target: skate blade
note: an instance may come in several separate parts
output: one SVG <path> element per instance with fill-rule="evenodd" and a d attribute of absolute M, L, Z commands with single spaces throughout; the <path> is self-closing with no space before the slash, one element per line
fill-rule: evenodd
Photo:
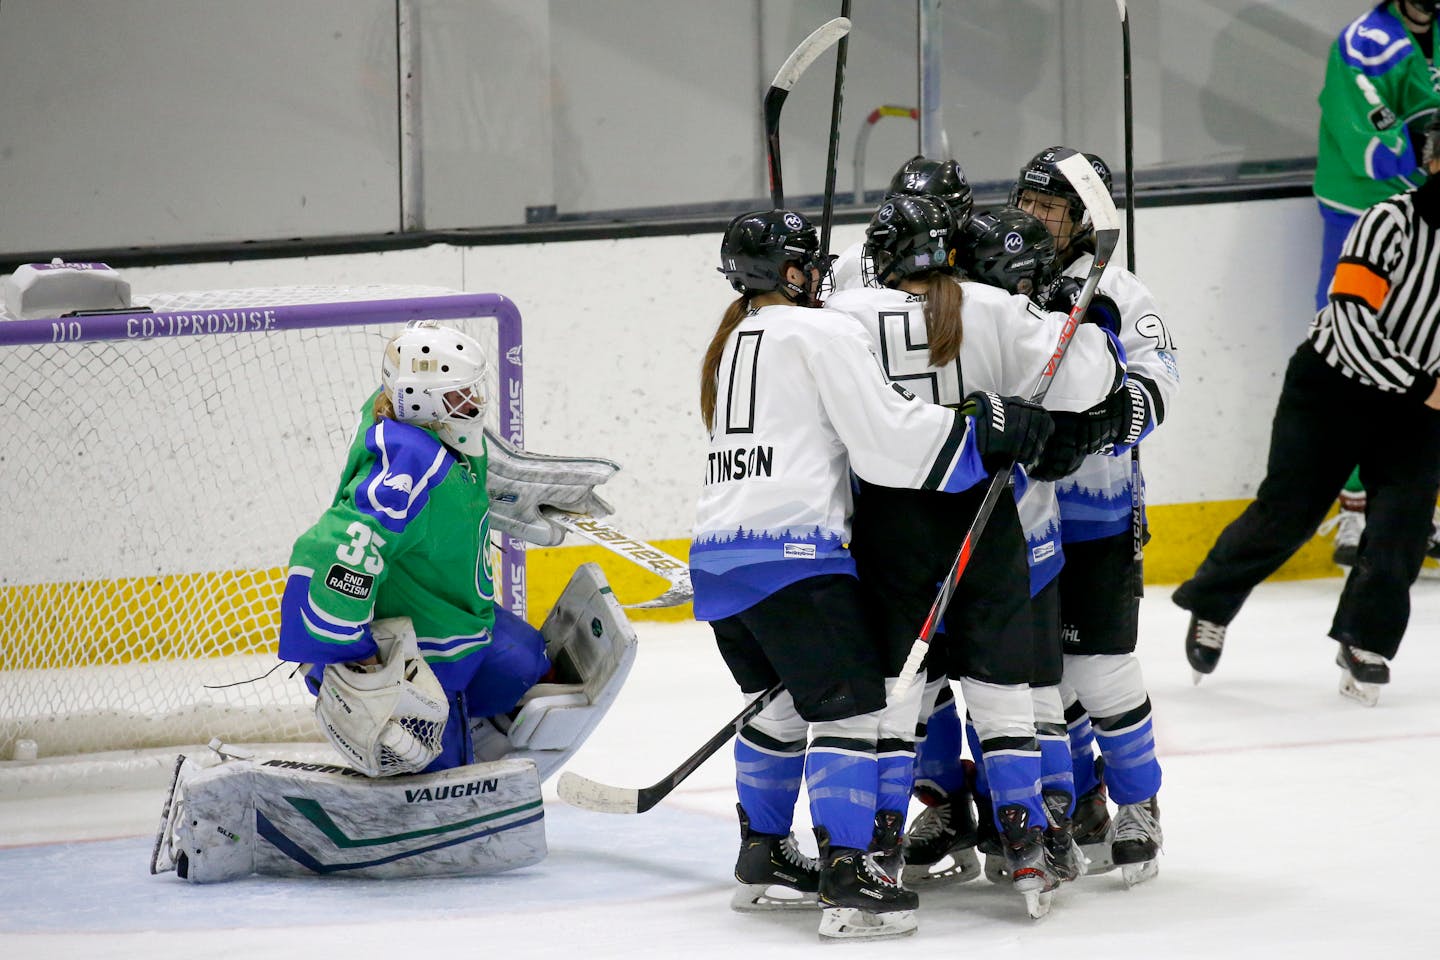
<path fill-rule="evenodd" d="M 970 881 L 979 876 L 982 870 L 979 860 L 973 848 L 953 849 L 933 864 L 923 865 L 906 865 L 902 872 L 902 883 L 908 887 L 938 887 Z"/>
<path fill-rule="evenodd" d="M 778 884 L 743 884 L 733 893 L 730 904 L 732 910 L 743 913 L 814 909 L 818 907 L 818 898 L 816 893 L 806 893 Z"/>
<path fill-rule="evenodd" d="M 986 854 L 984 860 L 984 872 L 986 877 L 990 882 L 998 884 L 1009 882 L 1010 876 L 1007 862 L 1003 854 Z"/>
<path fill-rule="evenodd" d="M 1340 695 L 1372 708 L 1377 705 L 1380 693 L 1381 685 L 1361 682 L 1356 680 L 1346 671 L 1342 671 L 1339 686 Z"/>
<path fill-rule="evenodd" d="M 1101 842 L 1095 844 L 1081 845 L 1080 849 L 1085 861 L 1085 875 L 1090 876 L 1108 872 L 1115 869 L 1116 865 L 1113 860 L 1110 842 Z"/>
<path fill-rule="evenodd" d="M 1029 917 L 1033 919 L 1040 919 L 1048 915 L 1051 909 L 1054 895 L 1053 891 L 1036 890 L 1021 891 L 1025 901 L 1025 908 Z"/>
<path fill-rule="evenodd" d="M 1197 686 L 1210 674 L 1203 673 L 1192 668 L 1192 684 Z"/>
<path fill-rule="evenodd" d="M 1156 877 L 1159 871 L 1157 859 L 1122 865 L 1121 870 L 1122 878 L 1127 888 L 1132 887 Z"/>
<path fill-rule="evenodd" d="M 849 940 L 863 939 L 872 940 L 893 938 L 912 935 L 919 925 L 913 910 L 894 911 L 883 913 L 872 913 L 855 908 L 830 907 L 823 910 L 818 932 L 822 941 Z"/>

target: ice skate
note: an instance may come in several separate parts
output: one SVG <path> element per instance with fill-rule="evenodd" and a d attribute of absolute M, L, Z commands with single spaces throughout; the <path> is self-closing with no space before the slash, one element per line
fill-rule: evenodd
<path fill-rule="evenodd" d="M 1112 821 L 1108 809 L 1106 789 L 1102 781 L 1077 799 L 1075 811 L 1072 817 L 1075 841 L 1085 859 L 1087 875 L 1094 875 L 1114 869 L 1115 865 L 1112 855 Z"/>
<path fill-rule="evenodd" d="M 831 847 L 825 827 L 816 827 L 816 835 L 820 843 L 821 864 L 819 902 L 822 909 L 819 931 L 821 939 L 881 939 L 910 935 L 917 929 L 916 910 L 919 902 L 916 894 L 904 888 L 875 863 L 874 854 L 853 848 Z"/>
<path fill-rule="evenodd" d="M 997 884 L 1009 882 L 1009 871 L 1004 851 L 1004 845 L 994 822 L 992 799 L 986 794 L 978 791 L 973 794 L 976 811 L 977 837 L 976 849 L 984 858 L 983 870 L 987 880 Z"/>
<path fill-rule="evenodd" d="M 1120 867 L 1123 879 L 1127 887 L 1132 887 L 1158 875 L 1158 857 L 1163 847 L 1163 835 L 1159 822 L 1158 796 L 1139 803 L 1119 805 L 1113 823 L 1112 857 L 1114 864 Z"/>
<path fill-rule="evenodd" d="M 877 811 L 869 850 L 876 866 L 884 871 L 887 876 L 898 881 L 901 876 L 905 862 L 902 853 L 905 840 L 903 828 L 904 822 L 903 815 L 897 811 L 889 810 Z"/>
<path fill-rule="evenodd" d="M 1427 545 L 1425 559 L 1419 574 L 1421 578 L 1430 579 L 1440 578 L 1440 508 L 1436 508 L 1433 516 L 1431 533 Z"/>
<path fill-rule="evenodd" d="M 1340 643 L 1336 662 L 1342 669 L 1339 687 L 1339 692 L 1344 696 L 1371 707 L 1377 705 L 1381 686 L 1389 682 L 1390 674 L 1388 662 L 1378 654 L 1346 644 Z"/>
<path fill-rule="evenodd" d="M 741 828 L 741 846 L 734 873 L 740 885 L 731 898 L 731 909 L 742 912 L 754 912 L 793 909 L 812 909 L 816 907 L 819 884 L 819 862 L 801 853 L 792 834 L 782 835 L 761 833 L 751 830 L 749 820 L 742 806 L 737 804 Z"/>
<path fill-rule="evenodd" d="M 1317 534 L 1324 535 L 1334 532 L 1334 543 L 1332 559 L 1335 564 L 1347 570 L 1353 566 L 1358 552 L 1358 545 L 1366 524 L 1365 511 L 1366 499 L 1364 494 L 1357 496 L 1341 492 L 1340 497 L 1340 511 L 1318 528 Z"/>
<path fill-rule="evenodd" d="M 1082 852 L 1075 841 L 1073 821 L 1067 810 L 1070 805 L 1072 795 L 1067 791 L 1047 790 L 1041 794 L 1049 819 L 1049 825 L 1044 832 L 1044 843 L 1048 867 L 1059 882 L 1073 881 L 1086 874 L 1086 862 Z"/>
<path fill-rule="evenodd" d="M 1198 685 L 1205 675 L 1212 673 L 1218 664 L 1222 652 L 1227 626 L 1202 619 L 1192 614 L 1185 642 L 1185 653 L 1193 671 L 1193 682 Z"/>
<path fill-rule="evenodd" d="M 1011 885 L 1024 898 L 1027 915 L 1036 920 L 1044 916 L 1051 910 L 1053 893 L 1058 881 L 1049 863 L 1044 838 L 1044 827 L 1038 824 L 1030 825 L 1028 808 L 1018 804 L 1008 804 L 999 808 L 998 816 Z"/>
<path fill-rule="evenodd" d="M 908 830 L 904 845 L 904 867 L 902 878 L 905 884 L 912 887 L 937 886 L 970 881 L 980 874 L 981 868 L 975 848 L 979 840 L 972 796 L 968 789 L 962 788 L 948 795 L 937 790 L 923 789 L 920 797 L 927 805 Z"/>

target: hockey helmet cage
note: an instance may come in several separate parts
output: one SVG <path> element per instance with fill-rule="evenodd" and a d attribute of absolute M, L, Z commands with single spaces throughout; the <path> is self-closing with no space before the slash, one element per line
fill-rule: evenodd
<path fill-rule="evenodd" d="M 468 335 L 430 320 L 414 321 L 387 343 L 382 361 L 381 384 L 392 405 L 397 421 L 433 429 L 446 444 L 470 456 L 484 453 L 483 427 L 490 367 L 480 344 Z"/>
<path fill-rule="evenodd" d="M 931 196 L 942 200 L 949 208 L 958 226 L 963 226 L 973 210 L 973 192 L 963 171 L 955 160 L 932 160 L 918 154 L 904 164 L 893 177 L 886 194 L 886 200 L 901 196 Z"/>
<path fill-rule="evenodd" d="M 718 269 L 738 293 L 753 294 L 785 289 L 791 292 L 783 274 L 787 264 L 795 265 L 808 274 L 814 268 L 824 273 L 829 264 L 820 256 L 818 232 L 806 217 L 795 211 L 776 209 L 745 213 L 733 219 L 727 227 L 721 245 L 721 265 Z"/>
<path fill-rule="evenodd" d="M 964 232 L 961 253 L 961 268 L 968 278 L 999 287 L 1013 294 L 1033 295 L 1039 292 L 1050 277 L 1058 254 L 1055 238 L 1039 219 L 1013 206 L 1004 206 L 974 214 Z"/>
<path fill-rule="evenodd" d="M 946 202 L 932 196 L 899 196 L 888 200 L 876 211 L 867 227 L 862 266 L 868 266 L 866 283 L 887 286 L 900 279 L 918 274 L 934 271 L 954 273 L 956 266 L 961 233 Z"/>
<path fill-rule="evenodd" d="M 1019 207 L 1022 192 L 1029 191 L 1060 197 L 1066 200 L 1074 230 L 1071 243 L 1083 239 L 1093 233 L 1093 225 L 1088 211 L 1079 193 L 1058 165 L 1059 161 L 1078 151 L 1062 146 L 1052 146 L 1036 154 L 1022 168 L 1010 193 L 1008 202 L 1011 207 Z M 1107 192 L 1113 194 L 1113 176 L 1109 166 L 1098 154 L 1082 153 L 1101 180 Z"/>

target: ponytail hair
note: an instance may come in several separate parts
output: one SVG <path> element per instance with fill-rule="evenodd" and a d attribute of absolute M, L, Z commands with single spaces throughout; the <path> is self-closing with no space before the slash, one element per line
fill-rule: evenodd
<path fill-rule="evenodd" d="M 962 315 L 963 289 L 955 276 L 931 270 L 925 278 L 926 286 L 926 298 L 924 313 L 930 349 L 929 362 L 931 367 L 939 368 L 947 365 L 958 358 L 963 338 L 963 320 Z"/>
<path fill-rule="evenodd" d="M 750 293 L 745 293 L 728 306 L 705 353 L 702 363 L 700 394 L 700 412 L 707 430 L 713 431 L 718 389 L 718 377 L 722 353 L 730 335 L 750 311 Z"/>

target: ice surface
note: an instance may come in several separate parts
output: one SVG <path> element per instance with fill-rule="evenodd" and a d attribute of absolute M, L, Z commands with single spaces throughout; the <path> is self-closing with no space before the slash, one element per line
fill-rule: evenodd
<path fill-rule="evenodd" d="M 1231 627 L 1220 668 L 1196 687 L 1181 649 L 1187 615 L 1169 602 L 1169 589 L 1152 588 L 1142 605 L 1141 655 L 1154 707 L 1165 782 L 1160 799 L 1167 844 L 1158 879 L 1129 891 L 1113 873 L 1062 887 L 1049 918 L 1029 921 L 1018 896 L 981 880 L 923 895 L 917 936 L 877 947 L 885 952 L 940 950 L 970 956 L 1178 958 L 1436 956 L 1440 911 L 1426 903 L 1427 872 L 1440 856 L 1440 820 L 1429 807 L 1440 777 L 1440 586 L 1423 580 L 1414 588 L 1411 627 L 1378 707 L 1371 710 L 1338 696 L 1333 643 L 1325 637 L 1340 580 L 1264 584 Z M 737 839 L 730 755 L 724 750 L 655 810 L 635 817 L 606 816 L 568 808 L 547 789 L 548 860 L 524 871 L 478 880 L 389 881 L 260 879 L 207 887 L 147 874 L 150 845 L 163 798 L 164 784 L 0 800 L 0 957 L 88 958 L 392 958 L 445 950 L 449 956 L 565 957 L 801 958 L 871 948 L 821 945 L 814 915 L 740 915 L 727 909 Z M 742 704 L 703 624 L 641 624 L 637 664 L 614 709 L 569 768 L 605 782 L 636 786 L 653 782 L 706 739 Z M 800 811 L 801 844 L 814 849 Z"/>

